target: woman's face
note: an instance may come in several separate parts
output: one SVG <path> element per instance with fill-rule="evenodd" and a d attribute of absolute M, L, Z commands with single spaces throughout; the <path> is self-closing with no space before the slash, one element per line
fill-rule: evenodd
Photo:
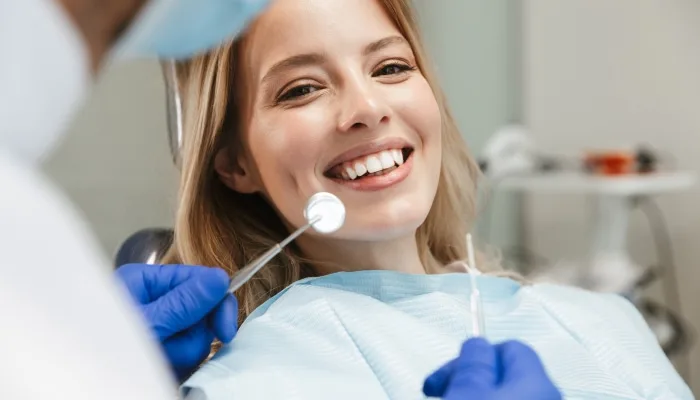
<path fill-rule="evenodd" d="M 413 234 L 426 218 L 437 190 L 441 163 L 441 115 L 431 87 L 418 69 L 412 49 L 376 0 L 278 0 L 253 26 L 246 41 L 246 76 L 251 89 L 248 119 L 244 135 L 245 153 L 238 161 L 245 173 L 233 179 L 235 190 L 263 192 L 290 225 L 304 225 L 303 209 L 309 197 L 320 191 L 332 192 L 343 201 L 347 210 L 346 224 L 333 237 L 340 239 L 367 241 L 385 240 Z"/>

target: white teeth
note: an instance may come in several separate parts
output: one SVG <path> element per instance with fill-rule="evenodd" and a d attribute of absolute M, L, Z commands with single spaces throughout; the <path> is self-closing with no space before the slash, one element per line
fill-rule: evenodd
<path fill-rule="evenodd" d="M 367 156 L 351 163 L 346 163 L 341 166 L 337 172 L 337 176 L 346 180 L 354 180 L 369 173 L 371 174 L 390 169 L 396 166 L 402 166 L 405 162 L 402 150 L 398 149 L 392 149 L 390 150 L 385 150 L 375 154 Z"/>
<path fill-rule="evenodd" d="M 398 165 L 402 165 L 404 162 L 403 158 L 403 154 L 401 150 L 395 149 L 391 151 L 393 159 L 396 163 Z"/>
<path fill-rule="evenodd" d="M 365 175 L 368 171 L 367 172 L 367 168 L 364 163 L 360 162 L 356 162 L 358 163 L 355 163 L 354 168 L 357 175 L 357 176 L 361 176 Z"/>
<path fill-rule="evenodd" d="M 351 167 L 347 166 L 344 173 L 344 178 L 346 174 L 351 180 L 352 180 L 356 179 L 358 175 L 357 174 L 355 170 Z"/>
<path fill-rule="evenodd" d="M 366 163 L 367 169 L 369 173 L 374 173 L 379 171 L 383 169 L 382 164 L 377 156 L 370 156 L 366 158 Z"/>
<path fill-rule="evenodd" d="M 390 151 L 382 151 L 379 156 L 382 168 L 382 169 L 386 169 L 394 166 L 395 164 L 392 154 Z"/>

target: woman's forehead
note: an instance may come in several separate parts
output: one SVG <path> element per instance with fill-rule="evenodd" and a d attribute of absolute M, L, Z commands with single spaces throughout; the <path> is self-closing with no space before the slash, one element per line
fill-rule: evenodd
<path fill-rule="evenodd" d="M 344 54 L 361 54 L 367 45 L 386 37 L 401 35 L 378 0 L 278 0 L 259 19 L 252 28 L 247 39 L 249 52 L 249 63 L 257 81 L 275 64 L 286 58 L 301 54 L 323 54 L 329 57 Z"/>

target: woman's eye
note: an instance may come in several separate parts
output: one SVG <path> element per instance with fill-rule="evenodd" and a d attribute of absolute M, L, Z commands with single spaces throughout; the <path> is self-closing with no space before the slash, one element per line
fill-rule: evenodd
<path fill-rule="evenodd" d="M 302 97 L 306 96 L 318 90 L 319 89 L 311 85 L 301 85 L 290 89 L 282 94 L 277 101 L 284 101 L 293 100 Z"/>
<path fill-rule="evenodd" d="M 378 70 L 372 75 L 375 77 L 386 75 L 394 75 L 402 73 L 408 71 L 415 69 L 409 65 L 394 63 L 385 65 Z"/>

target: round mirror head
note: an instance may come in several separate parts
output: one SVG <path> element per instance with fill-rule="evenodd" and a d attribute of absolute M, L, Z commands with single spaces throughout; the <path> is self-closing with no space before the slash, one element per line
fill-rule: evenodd
<path fill-rule="evenodd" d="M 329 234 L 334 232 L 341 228 L 345 221 L 346 211 L 344 205 L 340 199 L 331 193 L 323 192 L 319 192 L 312 196 L 307 203 L 304 212 L 304 216 L 309 223 L 317 219 L 319 220 L 311 225 L 318 232 L 324 234 Z"/>

